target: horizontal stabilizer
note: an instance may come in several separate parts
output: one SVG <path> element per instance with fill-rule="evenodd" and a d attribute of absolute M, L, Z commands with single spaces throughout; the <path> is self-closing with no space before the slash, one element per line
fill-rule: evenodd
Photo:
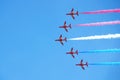
<path fill-rule="evenodd" d="M 67 42 L 67 39 L 66 36 L 64 40 Z"/>
<path fill-rule="evenodd" d="M 88 62 L 86 62 L 86 66 L 88 67 Z"/>
<path fill-rule="evenodd" d="M 77 49 L 75 53 L 78 55 L 78 51 Z"/>
<path fill-rule="evenodd" d="M 72 24 L 69 24 L 69 28 L 72 28 L 71 25 Z"/>
<path fill-rule="evenodd" d="M 79 12 L 77 10 L 76 15 L 79 16 Z"/>

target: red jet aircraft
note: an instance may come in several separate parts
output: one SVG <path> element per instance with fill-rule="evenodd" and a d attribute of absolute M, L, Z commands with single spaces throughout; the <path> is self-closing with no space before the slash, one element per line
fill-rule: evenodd
<path fill-rule="evenodd" d="M 88 68 L 88 63 L 87 61 L 84 65 L 83 60 L 81 60 L 80 64 L 76 64 L 76 66 L 81 66 L 82 69 L 85 70 L 84 66 L 87 66 Z"/>
<path fill-rule="evenodd" d="M 59 28 L 63 28 L 67 31 L 65 32 L 68 32 L 68 29 L 66 28 L 71 28 L 71 24 L 70 23 L 67 27 L 66 22 L 67 21 L 65 21 L 63 26 L 59 26 Z"/>
<path fill-rule="evenodd" d="M 66 52 L 66 54 L 71 54 L 74 59 L 74 54 L 77 54 L 78 56 L 78 51 L 77 49 L 74 53 L 73 50 L 73 49 L 72 47 L 70 52 Z"/>
<path fill-rule="evenodd" d="M 80 16 L 79 15 L 78 10 L 75 14 L 74 9 L 73 7 L 71 11 L 72 12 L 65 14 L 67 15 L 71 15 L 73 19 L 75 19 L 74 15 Z"/>
<path fill-rule="evenodd" d="M 63 42 L 64 41 L 68 42 L 67 41 L 67 40 L 66 36 L 63 40 L 62 37 L 62 35 L 60 35 L 59 39 L 54 40 L 56 41 L 60 41 L 61 44 L 64 45 Z"/>

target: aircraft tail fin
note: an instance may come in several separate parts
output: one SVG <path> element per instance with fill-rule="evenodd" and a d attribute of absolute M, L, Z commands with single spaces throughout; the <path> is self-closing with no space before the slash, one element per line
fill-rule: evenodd
<path fill-rule="evenodd" d="M 88 67 L 88 62 L 86 62 L 86 66 Z"/>
<path fill-rule="evenodd" d="M 71 25 L 72 24 L 69 24 L 69 28 L 72 28 Z"/>
<path fill-rule="evenodd" d="M 67 39 L 66 36 L 64 40 L 67 42 Z"/>
<path fill-rule="evenodd" d="M 78 55 L 78 51 L 77 49 L 75 53 Z"/>
<path fill-rule="evenodd" d="M 79 12 L 77 10 L 76 15 L 79 16 Z"/>

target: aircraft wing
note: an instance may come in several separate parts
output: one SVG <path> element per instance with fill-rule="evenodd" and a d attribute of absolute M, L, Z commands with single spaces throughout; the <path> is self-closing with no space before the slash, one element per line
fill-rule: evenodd
<path fill-rule="evenodd" d="M 71 48 L 71 53 L 73 50 L 73 48 Z"/>
<path fill-rule="evenodd" d="M 71 54 L 73 58 L 75 57 L 73 56 L 75 55 Z"/>
<path fill-rule="evenodd" d="M 75 19 L 74 15 L 72 15 L 72 18 Z"/>
<path fill-rule="evenodd" d="M 71 12 L 73 12 L 75 10 L 72 8 Z"/>
<path fill-rule="evenodd" d="M 83 64 L 83 60 L 82 59 L 80 63 Z"/>
<path fill-rule="evenodd" d="M 64 45 L 62 41 L 59 42 L 63 45 Z"/>
<path fill-rule="evenodd" d="M 59 38 L 60 38 L 61 40 L 62 36 L 61 34 Z"/>
<path fill-rule="evenodd" d="M 84 70 L 86 69 L 82 66 L 81 68 Z"/>
<path fill-rule="evenodd" d="M 68 32 L 68 31 L 65 27 L 66 32 Z"/>
<path fill-rule="evenodd" d="M 66 25 L 66 21 L 65 20 L 64 25 Z"/>

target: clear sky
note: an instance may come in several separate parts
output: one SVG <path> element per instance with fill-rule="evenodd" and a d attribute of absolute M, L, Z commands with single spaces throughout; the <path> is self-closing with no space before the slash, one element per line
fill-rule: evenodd
<path fill-rule="evenodd" d="M 99 49 L 105 49 L 120 48 L 120 39 L 104 40 L 100 40 L 78 41 L 69 41 L 62 46 L 62 45 L 57 42 L 53 41 L 58 38 L 60 34 L 62 34 L 64 38 L 65 37 L 69 38 L 83 36 L 99 35 L 108 34 L 120 33 L 120 25 L 113 25 L 94 27 L 72 27 L 72 28 L 67 34 L 64 29 L 60 29 L 57 27 L 64 24 L 62 23 L 66 20 L 67 24 L 71 23 L 72 24 L 86 23 L 95 22 L 109 21 L 116 20 L 120 20 L 120 13 L 100 14 L 83 15 L 83 14 L 80 15 L 74 20 L 69 16 L 64 15 L 68 12 L 73 8 L 79 11 L 79 12 L 88 11 L 92 11 L 106 9 L 111 9 L 120 8 L 120 0 L 1 0 L 0 3 L 0 80 L 120 80 L 120 66 L 90 66 L 83 71 L 80 67 L 75 66 L 75 64 L 79 62 L 82 58 L 85 62 L 87 61 L 88 63 L 101 62 L 120 61 L 120 55 L 119 53 L 115 54 L 110 53 L 100 54 L 80 54 L 73 59 L 70 55 L 66 55 L 66 51 L 69 51 L 71 47 L 74 47 L 74 49 L 78 49 L 79 51 Z"/>

